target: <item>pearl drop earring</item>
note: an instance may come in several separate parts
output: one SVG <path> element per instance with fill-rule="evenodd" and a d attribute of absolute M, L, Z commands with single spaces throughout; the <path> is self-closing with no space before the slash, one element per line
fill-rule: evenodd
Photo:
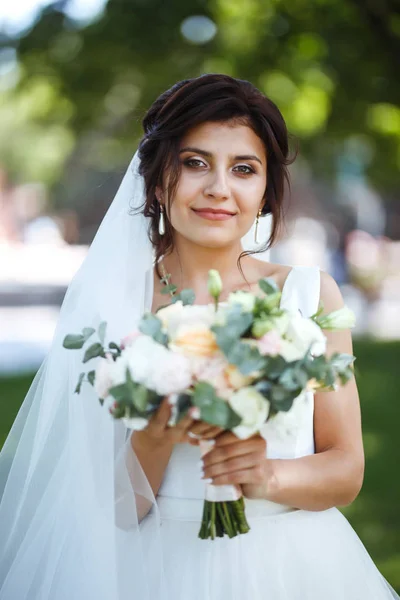
<path fill-rule="evenodd" d="M 158 227 L 159 235 L 162 236 L 165 234 L 165 226 L 164 209 L 162 205 L 160 203 L 160 208 L 159 225 Z"/>

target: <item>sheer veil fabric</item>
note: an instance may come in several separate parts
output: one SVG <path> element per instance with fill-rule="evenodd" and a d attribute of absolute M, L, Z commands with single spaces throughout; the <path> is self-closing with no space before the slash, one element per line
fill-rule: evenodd
<path fill-rule="evenodd" d="M 150 307 L 153 291 L 153 252 L 147 233 L 148 221 L 142 214 L 132 214 L 144 201 L 143 181 L 138 172 L 139 159 L 136 153 L 93 242 L 85 261 L 71 283 L 65 297 L 50 352 L 39 370 L 23 403 L 0 455 L 0 600 L 122 600 L 163 598 L 162 566 L 158 512 L 150 486 L 128 443 L 128 432 L 122 423 L 113 420 L 106 409 L 100 405 L 90 385 L 84 384 L 80 396 L 73 392 L 82 367 L 80 354 L 63 349 L 62 340 L 67 333 L 80 332 L 86 326 L 97 327 L 102 320 L 108 321 L 107 339 L 117 340 L 133 329 L 144 311 Z M 153 529 L 144 548 L 137 523 L 144 505 L 153 507 L 148 526 Z"/>

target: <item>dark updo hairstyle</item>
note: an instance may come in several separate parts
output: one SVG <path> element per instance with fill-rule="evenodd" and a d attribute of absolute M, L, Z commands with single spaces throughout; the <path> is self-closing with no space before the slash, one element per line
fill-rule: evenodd
<path fill-rule="evenodd" d="M 267 184 L 264 197 L 266 201 L 262 214 L 272 214 L 272 229 L 270 237 L 258 251 L 262 252 L 270 247 L 276 239 L 282 219 L 282 209 L 285 180 L 289 185 L 288 166 L 294 160 L 289 158 L 288 134 L 285 122 L 277 106 L 248 81 L 236 79 L 223 74 L 207 74 L 199 77 L 179 82 L 156 99 L 144 117 L 143 122 L 144 135 L 139 145 L 140 173 L 145 180 L 146 198 L 142 213 L 151 219 L 150 238 L 156 252 L 156 261 L 173 250 L 173 228 L 164 213 L 166 230 L 163 236 L 159 236 L 158 227 L 160 215 L 160 206 L 155 193 L 157 187 L 163 188 L 164 174 L 168 171 L 168 210 L 178 183 L 181 170 L 179 155 L 180 141 L 190 128 L 206 122 L 234 122 L 249 126 L 264 143 L 267 157 Z M 254 252 L 243 252 L 239 258 L 239 268 L 241 257 Z"/>

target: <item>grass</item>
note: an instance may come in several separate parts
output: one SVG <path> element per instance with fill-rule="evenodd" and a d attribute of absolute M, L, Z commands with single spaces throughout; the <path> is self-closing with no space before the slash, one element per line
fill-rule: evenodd
<path fill-rule="evenodd" d="M 382 343 L 363 340 L 358 340 L 355 344 L 355 353 L 357 357 L 357 378 L 360 394 L 363 419 L 363 427 L 366 458 L 366 469 L 364 486 L 357 500 L 343 511 L 360 537 L 380 570 L 396 590 L 400 593 L 400 479 L 397 474 L 400 462 L 400 445 L 398 441 L 398 433 L 400 422 L 400 404 L 398 379 L 400 372 L 400 342 Z M 3 443 L 32 380 L 32 375 L 0 379 L 0 446 Z"/>

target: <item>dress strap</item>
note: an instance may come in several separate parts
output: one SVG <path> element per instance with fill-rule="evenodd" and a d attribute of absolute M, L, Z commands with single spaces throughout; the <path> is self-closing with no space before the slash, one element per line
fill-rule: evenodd
<path fill-rule="evenodd" d="M 289 310 L 300 311 L 303 316 L 308 317 L 314 314 L 318 310 L 320 295 L 320 271 L 318 267 L 302 266 L 294 266 L 288 274 L 282 290 L 281 307 Z"/>

